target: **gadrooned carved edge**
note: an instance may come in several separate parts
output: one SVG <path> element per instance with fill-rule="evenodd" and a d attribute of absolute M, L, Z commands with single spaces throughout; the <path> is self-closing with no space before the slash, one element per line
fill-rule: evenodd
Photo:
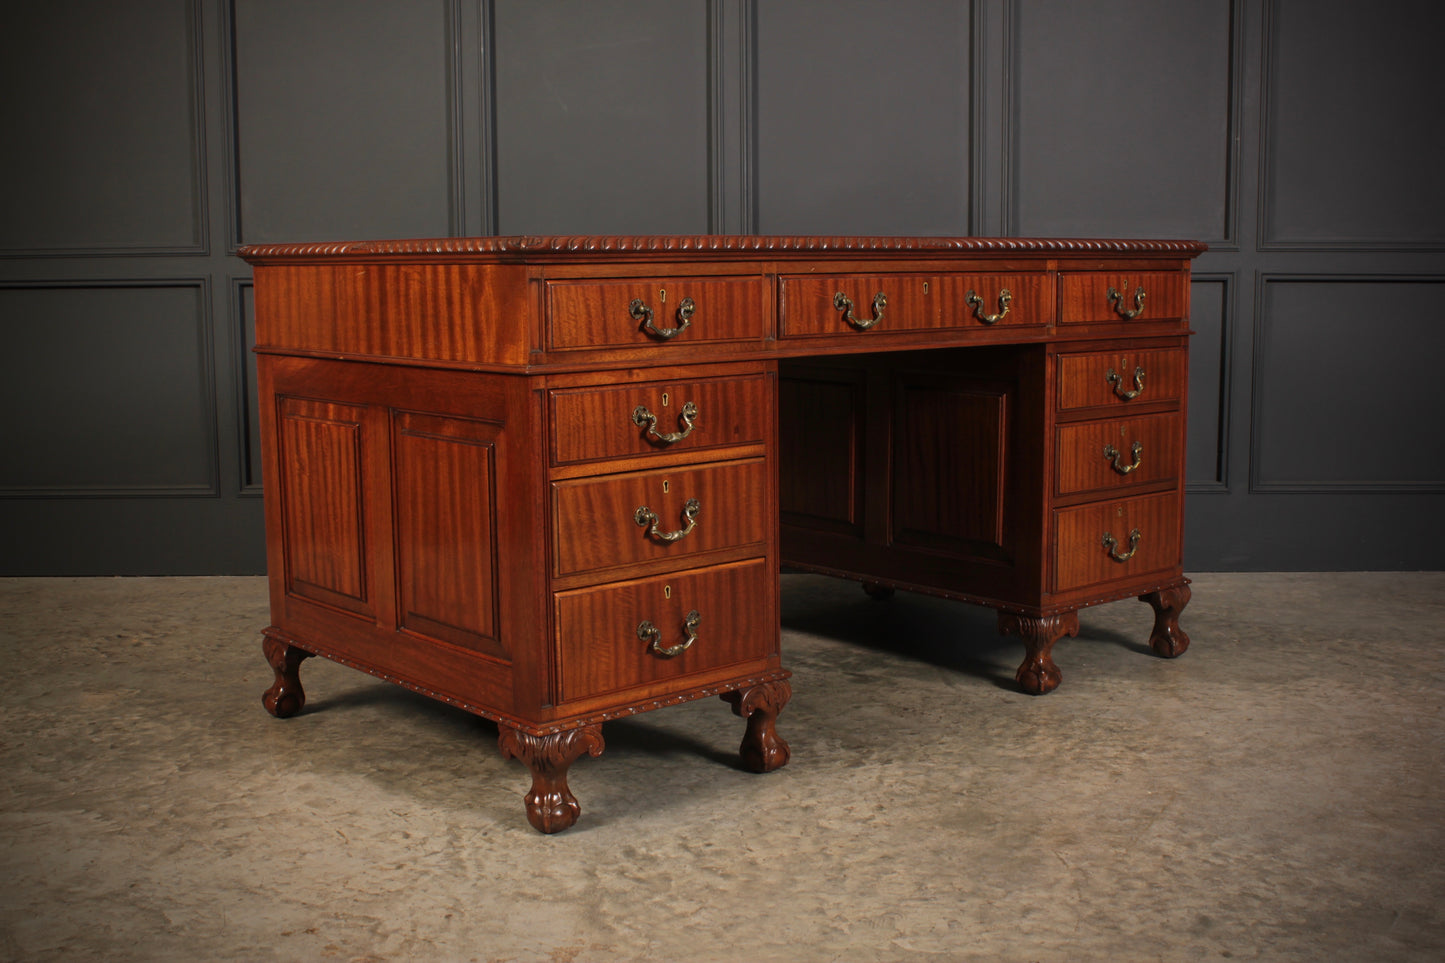
<path fill-rule="evenodd" d="M 783 669 L 755 676 L 730 680 L 621 707 L 576 717 L 539 727 L 514 717 L 485 708 L 408 681 L 305 641 L 296 640 L 276 626 L 265 629 L 263 635 L 410 690 L 532 736 L 546 736 L 687 702 L 724 694 L 732 691 L 790 679 L 791 671 Z"/>
<path fill-rule="evenodd" d="M 1206 243 L 1190 240 L 1156 239 L 964 237 L 749 235 L 561 235 L 557 236 L 500 236 L 244 245 L 237 252 L 247 261 L 352 256 L 481 255 L 577 254 L 678 253 L 759 254 L 853 252 L 901 252 L 1059 254 L 1134 254 L 1195 256 L 1207 249 Z"/>

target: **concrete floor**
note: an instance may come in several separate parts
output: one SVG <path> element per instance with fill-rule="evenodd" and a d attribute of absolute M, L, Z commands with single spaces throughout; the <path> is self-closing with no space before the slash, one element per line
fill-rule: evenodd
<path fill-rule="evenodd" d="M 286 722 L 265 715 L 258 697 L 270 681 L 257 634 L 268 618 L 261 579 L 0 579 L 0 958 L 8 960 L 1194 960 L 1439 960 L 1445 957 L 1445 574 L 1199 575 L 1183 621 L 1194 648 L 1172 662 L 1147 652 L 1148 607 L 1128 601 L 1085 611 L 1080 638 L 1059 643 L 1064 686 L 1042 699 L 1012 689 L 1021 647 L 996 636 L 990 612 L 913 595 L 873 603 L 853 583 L 786 575 L 784 656 L 795 672 L 795 695 L 779 726 L 794 750 L 786 769 L 757 777 L 732 763 L 742 724 L 715 698 L 606 725 L 607 751 L 572 768 L 583 820 L 555 838 L 535 834 L 523 816 L 524 768 L 499 758 L 494 725 L 321 659 L 303 665 L 308 711 Z"/>

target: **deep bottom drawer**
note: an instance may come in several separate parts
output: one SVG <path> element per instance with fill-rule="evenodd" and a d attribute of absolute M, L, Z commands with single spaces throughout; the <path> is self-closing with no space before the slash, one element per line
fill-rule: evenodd
<path fill-rule="evenodd" d="M 1061 592 L 1095 584 L 1171 568 L 1180 564 L 1180 497 L 1175 491 L 1162 494 L 1090 504 L 1055 512 L 1055 590 Z"/>
<path fill-rule="evenodd" d="M 559 654 L 560 701 L 568 701 L 678 678 L 734 664 L 765 659 L 777 651 L 778 626 L 771 575 L 773 568 L 761 558 L 560 593 L 555 598 Z"/>

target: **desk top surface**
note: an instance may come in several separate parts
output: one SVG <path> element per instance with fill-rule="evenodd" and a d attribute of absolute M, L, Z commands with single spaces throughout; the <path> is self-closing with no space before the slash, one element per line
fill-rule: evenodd
<path fill-rule="evenodd" d="M 250 263 L 327 260 L 334 258 L 382 259 L 423 258 L 511 261 L 548 260 L 555 258 L 618 257 L 660 259 L 711 257 L 779 258 L 848 255 L 888 256 L 893 255 L 982 255 L 1195 257 L 1208 246 L 1193 240 L 1056 238 L 761 235 L 517 235 L 473 237 L 258 244 L 242 246 L 238 253 Z"/>

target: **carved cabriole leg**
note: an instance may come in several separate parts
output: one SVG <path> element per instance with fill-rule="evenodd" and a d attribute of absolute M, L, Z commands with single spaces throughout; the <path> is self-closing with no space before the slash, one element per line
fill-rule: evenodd
<path fill-rule="evenodd" d="M 778 680 L 724 693 L 720 697 L 731 705 L 734 713 L 747 721 L 747 728 L 740 747 L 740 761 L 747 770 L 760 773 L 772 771 L 782 767 L 790 760 L 789 744 L 776 733 L 776 719 L 791 697 L 791 686 L 787 680 Z"/>
<path fill-rule="evenodd" d="M 1015 635 L 1023 641 L 1026 647 L 1026 656 L 1016 673 L 1016 679 L 1023 690 L 1034 695 L 1046 694 L 1059 686 L 1061 680 L 1061 672 L 1051 658 L 1051 652 L 1055 643 L 1064 636 L 1076 636 L 1079 630 L 1077 611 L 1069 611 L 1050 616 L 1032 616 L 1000 611 L 998 617 L 999 631 L 1005 635 Z"/>
<path fill-rule="evenodd" d="M 1188 584 L 1182 584 L 1139 596 L 1140 600 L 1149 604 L 1155 612 L 1155 622 L 1149 642 L 1156 653 L 1167 658 L 1177 657 L 1187 650 L 1191 640 L 1178 624 L 1181 612 L 1189 602 L 1192 594 Z"/>
<path fill-rule="evenodd" d="M 263 705 L 269 713 L 278 718 L 287 718 L 299 712 L 305 704 L 305 694 L 299 679 L 299 665 L 305 659 L 311 657 L 311 653 L 293 646 L 283 638 L 268 633 L 263 637 L 263 652 L 275 675 L 275 680 L 271 687 L 262 694 Z"/>
<path fill-rule="evenodd" d="M 532 787 L 524 797 L 529 822 L 540 832 L 550 834 L 567 829 L 577 821 L 582 809 L 567 785 L 567 775 L 570 765 L 585 752 L 596 758 L 605 749 L 600 724 L 589 725 L 543 736 L 532 735 L 499 723 L 499 746 L 504 758 L 516 759 L 527 765 L 533 776 Z"/>

